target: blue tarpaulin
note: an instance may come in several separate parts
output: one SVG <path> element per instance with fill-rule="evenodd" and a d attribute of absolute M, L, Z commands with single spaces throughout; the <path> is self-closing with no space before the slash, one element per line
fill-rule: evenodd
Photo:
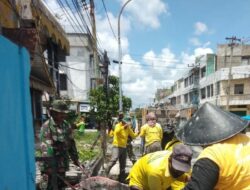
<path fill-rule="evenodd" d="M 250 115 L 245 115 L 247 116 L 240 117 L 245 120 L 250 120 Z"/>
<path fill-rule="evenodd" d="M 0 83 L 1 88 L 0 99 L 0 174 L 0 190 L 35 190 L 35 170 L 34 147 L 34 136 L 32 123 L 31 102 L 29 85 L 30 63 L 30 59 L 28 51 L 24 48 L 16 45 L 0 35 Z"/>

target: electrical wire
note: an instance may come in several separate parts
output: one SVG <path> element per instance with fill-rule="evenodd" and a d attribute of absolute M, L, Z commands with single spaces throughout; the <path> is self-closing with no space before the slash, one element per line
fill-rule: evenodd
<path fill-rule="evenodd" d="M 84 12 L 85 11 L 87 16 L 89 20 L 89 22 L 91 26 L 92 27 L 93 27 L 90 16 L 89 12 L 87 11 L 88 9 L 87 4 L 83 4 L 84 8 Z M 103 49 L 100 43 L 99 44 L 100 39 L 97 33 L 96 32 L 96 37 L 97 41 L 96 39 L 97 47 L 98 45 L 100 49 Z M 97 48 L 98 50 L 98 47 Z"/>
<path fill-rule="evenodd" d="M 92 36 L 92 35 L 85 19 L 81 12 L 80 7 L 77 1 L 73 0 L 71 0 L 76 11 L 78 16 L 79 16 L 80 21 L 81 20 L 84 27 L 87 33 Z M 65 0 L 68 6 L 70 7 L 67 0 Z"/>
<path fill-rule="evenodd" d="M 59 62 L 53 61 L 55 62 L 53 63 L 57 63 L 59 66 L 66 67 L 66 68 L 78 71 L 84 71 L 85 72 L 90 71 L 94 71 L 94 69 L 79 69 L 68 66 L 63 64 Z M 34 53 L 35 55 L 48 61 L 52 61 L 54 60 L 48 59 L 50 58 L 45 57 L 40 53 Z"/>
<path fill-rule="evenodd" d="M 83 32 L 84 34 L 85 32 L 83 28 L 82 28 L 80 23 L 79 22 L 77 18 L 71 18 L 73 17 L 69 14 L 68 10 L 64 7 L 64 5 L 61 0 L 57 0 L 57 1 L 65 14 L 67 19 L 68 19 L 68 20 L 75 31 L 76 32 L 76 30 L 74 28 L 74 24 L 73 26 L 72 21 L 76 24 L 75 26 L 78 26 L 78 29 L 80 29 L 79 31 Z M 70 7 L 67 1 L 66 2 L 67 5 L 70 9 Z M 70 20 L 69 18 L 70 16 Z M 73 15 L 73 12 L 72 13 Z M 77 24 L 76 23 L 77 21 Z"/>
<path fill-rule="evenodd" d="M 81 26 L 78 21 L 78 24 L 77 24 L 67 10 L 68 9 L 65 9 L 63 4 L 62 1 L 57 1 L 59 6 L 61 7 L 55 10 L 61 9 L 59 10 L 63 11 L 64 15 L 65 15 L 67 20 L 69 21 L 70 25 L 77 35 L 82 42 L 84 43 L 83 39 L 81 38 L 81 34 L 79 32 L 85 33 L 83 28 L 81 28 Z M 50 11 L 52 13 L 54 12 L 47 6 L 47 7 Z M 76 26 L 78 29 L 78 30 L 75 28 Z"/>
<path fill-rule="evenodd" d="M 73 83 L 71 79 L 66 75 L 68 81 L 76 88 L 80 91 L 85 92 L 89 91 L 90 90 L 86 90 L 82 89 L 79 87 L 74 83 Z"/>
<path fill-rule="evenodd" d="M 109 24 L 111 30 L 115 39 L 117 40 L 117 38 L 115 34 L 112 26 L 107 12 L 106 6 L 104 2 L 104 0 L 102 0 L 102 3 L 107 17 Z"/>
<path fill-rule="evenodd" d="M 82 69 L 79 69 L 68 66 L 64 65 L 60 63 L 58 64 L 62 67 L 63 67 L 74 70 L 79 71 L 94 71 L 94 69 L 84 69 L 86 70 Z"/>
<path fill-rule="evenodd" d="M 149 65 L 144 64 L 136 65 L 134 63 L 128 62 L 123 62 L 123 63 L 134 66 L 138 66 L 142 67 L 140 66 L 146 67 L 161 68 L 171 69 L 176 70 L 186 70 L 190 68 L 179 68 L 167 66 L 163 66 Z"/>
<path fill-rule="evenodd" d="M 80 5 L 79 4 L 76 0 L 72 0 L 72 3 L 76 12 L 77 12 L 79 18 L 83 24 L 84 29 L 85 27 L 86 33 L 91 37 L 93 44 L 94 42 L 94 38 L 90 31 L 90 30 L 86 21 L 83 14 L 82 14 Z M 65 0 L 67 5 L 70 9 L 72 13 L 73 14 L 74 14 L 71 7 L 70 6 L 67 0 Z M 93 47 L 94 50 L 100 53 L 101 51 L 97 48 L 99 47 L 94 48 L 96 47 Z M 100 45 L 97 40 L 97 45 L 98 43 L 100 47 Z M 88 15 L 88 13 L 86 10 L 86 14 Z M 91 22 L 90 23 L 91 25 Z"/>

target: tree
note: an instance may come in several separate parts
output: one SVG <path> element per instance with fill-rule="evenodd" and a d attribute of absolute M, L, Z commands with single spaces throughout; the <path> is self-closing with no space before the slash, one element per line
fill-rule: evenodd
<path fill-rule="evenodd" d="M 108 79 L 108 97 L 106 94 L 105 90 L 106 90 L 104 86 L 100 86 L 90 91 L 90 97 L 89 95 L 90 100 L 90 104 L 92 108 L 91 112 L 93 113 L 91 114 L 95 114 L 97 122 L 99 123 L 106 120 L 111 120 L 112 115 L 113 116 L 117 116 L 118 115 L 119 107 L 119 78 L 115 76 L 109 76 Z M 124 112 L 129 111 L 132 105 L 132 101 L 129 97 L 123 96 L 122 98 L 123 106 L 123 110 Z"/>

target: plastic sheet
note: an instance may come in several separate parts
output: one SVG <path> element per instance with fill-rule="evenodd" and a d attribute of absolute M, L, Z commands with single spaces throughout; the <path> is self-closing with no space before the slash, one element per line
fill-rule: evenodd
<path fill-rule="evenodd" d="M 0 189 L 2 190 L 6 189 L 17 190 L 31 190 L 35 189 L 35 169 L 34 146 L 34 138 L 32 122 L 31 104 L 29 83 L 30 61 L 29 53 L 25 48 L 16 45 L 0 35 L 0 57 L 1 61 L 0 66 L 0 81 L 1 85 L 0 102 L 0 149 L 1 153 L 0 160 Z"/>

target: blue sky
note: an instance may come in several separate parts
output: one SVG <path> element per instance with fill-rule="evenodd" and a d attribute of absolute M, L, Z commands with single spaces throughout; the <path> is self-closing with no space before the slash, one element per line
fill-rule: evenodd
<path fill-rule="evenodd" d="M 133 99 L 133 107 L 143 106 L 151 102 L 157 88 L 164 88 L 169 86 L 187 70 L 187 65 L 194 62 L 195 57 L 207 53 L 216 52 L 216 48 L 217 44 L 226 43 L 225 37 L 235 36 L 246 40 L 250 38 L 250 0 L 187 0 L 132 0 L 126 7 L 122 15 L 121 24 L 121 39 L 123 54 L 123 93 Z M 117 41 L 112 32 L 101 0 L 96 0 L 96 23 L 97 27 L 98 41 L 101 46 L 100 49 L 106 49 L 111 59 L 117 59 L 118 55 Z M 117 36 L 117 17 L 122 5 L 127 0 L 104 0 L 112 27 Z M 55 0 L 47 0 L 48 6 L 58 15 L 63 15 L 58 7 Z M 110 70 L 111 74 L 118 75 L 118 69 L 117 65 L 111 65 Z M 60 20 L 62 24 L 68 23 L 61 16 Z"/>

